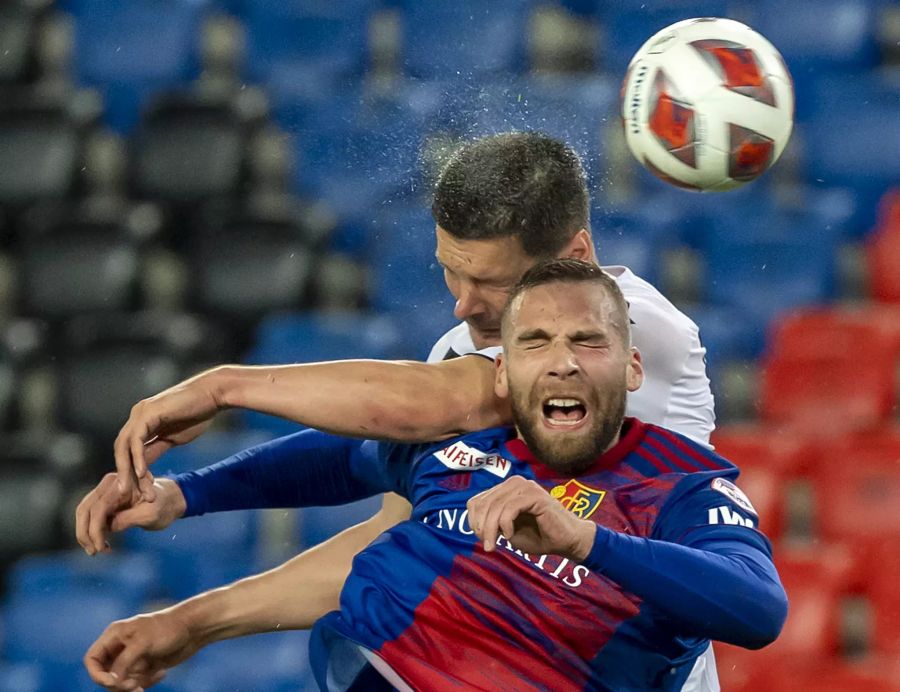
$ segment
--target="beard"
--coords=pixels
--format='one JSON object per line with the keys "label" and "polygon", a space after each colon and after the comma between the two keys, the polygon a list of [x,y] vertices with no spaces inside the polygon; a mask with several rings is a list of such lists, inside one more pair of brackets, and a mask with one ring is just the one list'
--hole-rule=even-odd
{"label": "beard", "polygon": [[510,398],[513,420],[519,433],[534,456],[547,466],[563,475],[576,476],[590,467],[599,456],[609,448],[620,432],[624,419],[626,403],[626,389],[623,382],[621,387],[612,388],[603,396],[596,390],[592,390],[584,403],[592,418],[588,426],[571,432],[561,431],[551,432],[543,425],[543,397],[534,388],[528,393],[517,391],[510,382]]}

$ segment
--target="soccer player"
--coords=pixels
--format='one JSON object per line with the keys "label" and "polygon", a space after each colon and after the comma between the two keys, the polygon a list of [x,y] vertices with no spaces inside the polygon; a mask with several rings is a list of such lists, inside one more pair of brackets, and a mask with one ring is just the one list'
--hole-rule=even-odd
{"label": "soccer player", "polygon": [[[641,387],[643,372],[639,351],[631,346],[628,309],[615,281],[593,264],[558,259],[530,269],[515,289],[503,319],[503,354],[497,359],[496,393],[511,403],[515,427],[496,427],[443,442],[408,445],[339,439],[313,430],[298,434],[319,457],[280,467],[285,476],[222,476],[218,491],[241,493],[249,480],[274,500],[302,504],[343,502],[385,491],[399,492],[413,504],[412,515],[358,555],[341,596],[340,608],[315,624],[310,646],[314,672],[322,690],[391,689],[718,690],[715,669],[702,666],[710,638],[756,649],[776,639],[786,616],[787,601],[751,502],[733,483],[739,470],[706,447],[666,429],[625,417],[626,394]],[[206,643],[239,633],[296,626],[297,583],[288,566],[203,595],[167,610],[112,624],[87,652],[84,662],[95,681],[117,691],[150,684]]]}
{"label": "soccer player", "polygon": [[[432,208],[436,223],[436,258],[444,266],[447,285],[457,301],[454,315],[462,321],[436,344],[428,363],[359,361],[274,367],[219,367],[136,405],[116,442],[116,460],[124,490],[117,488],[115,475],[107,475],[79,506],[76,515],[78,541],[90,555],[107,549],[107,531],[136,526],[160,529],[184,514],[187,504],[178,485],[167,479],[153,480],[145,467],[172,445],[193,440],[222,407],[238,406],[271,413],[340,435],[409,441],[436,440],[509,422],[508,406],[493,394],[494,368],[491,358],[499,347],[500,315],[510,290],[526,269],[541,260],[556,257],[595,259],[589,228],[589,198],[582,166],[574,151],[561,142],[537,133],[510,133],[477,139],[461,148],[450,160],[436,183]],[[627,395],[627,414],[672,429],[705,444],[714,425],[713,401],[696,326],[650,285],[622,266],[604,267],[617,282],[628,302],[634,343],[642,352],[645,377],[642,388]],[[382,532],[411,515],[407,501],[389,493],[379,514],[298,558],[293,573],[305,583],[306,627],[335,606],[354,555]],[[302,453],[303,437],[290,436],[242,453],[247,462],[261,461],[256,473],[278,475],[280,463],[292,464]],[[222,497],[215,508],[223,510],[263,506],[250,494]],[[142,496],[128,487],[133,467],[142,478]],[[203,474],[199,483],[211,481],[218,471]],[[423,399],[441,406],[422,406]]]}

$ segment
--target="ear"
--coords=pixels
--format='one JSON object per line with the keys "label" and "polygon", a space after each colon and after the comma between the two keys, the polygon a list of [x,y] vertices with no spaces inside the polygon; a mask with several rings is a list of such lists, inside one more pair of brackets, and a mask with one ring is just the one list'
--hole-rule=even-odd
{"label": "ear", "polygon": [[495,374],[495,382],[494,389],[495,395],[499,398],[504,399],[508,398],[509,392],[508,382],[506,368],[506,363],[503,353],[497,355],[495,362],[496,369]]}
{"label": "ear", "polygon": [[577,259],[585,261],[596,261],[593,241],[590,232],[586,229],[580,229],[559,253],[558,258],[573,259]]}
{"label": "ear", "polygon": [[628,392],[633,392],[639,389],[643,381],[644,375],[643,367],[641,359],[641,355],[637,348],[631,347],[629,350],[629,361],[627,365],[626,376],[626,384]]}

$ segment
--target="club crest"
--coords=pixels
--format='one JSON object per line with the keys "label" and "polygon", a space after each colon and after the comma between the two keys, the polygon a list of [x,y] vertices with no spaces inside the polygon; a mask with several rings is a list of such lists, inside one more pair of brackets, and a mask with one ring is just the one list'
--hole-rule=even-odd
{"label": "club crest", "polygon": [[557,485],[550,490],[550,494],[562,504],[564,508],[582,519],[586,519],[594,513],[604,498],[606,491],[591,488],[573,479],[562,485]]}

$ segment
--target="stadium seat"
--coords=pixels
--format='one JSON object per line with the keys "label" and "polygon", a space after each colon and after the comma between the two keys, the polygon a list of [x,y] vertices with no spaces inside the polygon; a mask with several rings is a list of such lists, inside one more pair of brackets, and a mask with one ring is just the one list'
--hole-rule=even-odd
{"label": "stadium seat", "polygon": [[404,328],[402,343],[405,357],[421,360],[425,358],[436,340],[455,323],[452,314],[454,302],[443,281],[441,268],[434,259],[434,221],[427,209],[419,206],[387,210],[376,217],[373,236],[373,253],[370,259],[373,272],[370,302],[375,310],[391,314]]}
{"label": "stadium seat", "polygon": [[14,104],[6,103],[0,111],[0,204],[16,209],[40,201],[63,200],[73,192],[77,184],[82,142],[78,124],[60,107],[23,106]]}
{"label": "stadium seat", "polygon": [[586,75],[525,77],[513,80],[505,79],[496,83],[480,83],[477,88],[452,89],[446,97],[458,123],[470,123],[471,134],[478,135],[518,130],[536,130],[565,141],[578,152],[587,171],[597,183],[608,173],[609,164],[602,155],[607,124],[616,116],[618,105],[618,84],[607,76]]}
{"label": "stadium seat", "polygon": [[128,530],[121,537],[120,543],[131,549],[147,553],[159,562],[162,588],[167,597],[179,600],[208,589],[217,587],[258,571],[259,564],[254,546],[258,533],[260,514],[255,511],[234,511],[184,519],[161,531],[150,532],[139,529]]}
{"label": "stadium seat", "polygon": [[294,692],[315,689],[315,685],[307,687],[311,680],[307,652],[308,632],[295,631],[255,635],[251,637],[219,642],[201,651],[189,664],[189,668],[181,680],[184,690],[192,692],[218,692],[226,689],[232,692],[255,692],[262,689],[268,692]]}
{"label": "stadium seat", "polygon": [[819,463],[811,477],[816,492],[817,522],[822,536],[830,540],[850,540],[861,550],[876,549],[879,542],[892,538],[900,538],[900,431],[889,428],[882,431],[848,436],[823,447]]}
{"label": "stadium seat", "polygon": [[0,663],[0,692],[42,692],[49,688],[47,677],[40,665],[32,663]]}
{"label": "stadium seat", "polygon": [[58,511],[62,498],[63,489],[59,480],[47,474],[45,468],[3,468],[0,472],[0,563],[18,557],[27,551],[49,550],[55,547],[59,540]]}
{"label": "stadium seat", "polygon": [[198,71],[196,44],[203,3],[180,0],[162,3],[155,0],[126,0],[112,4],[91,0],[68,3],[75,18],[76,47],[74,65],[78,82],[101,89],[107,105],[106,118],[108,124],[121,133],[129,133],[138,120],[142,107],[152,93],[184,84]]}
{"label": "stadium seat", "polygon": [[[675,22],[694,17],[728,17],[728,3],[721,0],[680,0],[675,3],[656,0],[641,3],[639,8],[596,0],[591,3],[575,0],[580,7],[573,8],[584,11],[590,3],[594,6],[592,12],[599,20],[601,30],[598,35],[601,66],[612,74],[623,75],[631,58],[646,40],[658,31]],[[566,0],[566,5],[572,4]]]}
{"label": "stadium seat", "polygon": [[865,569],[861,575],[863,593],[869,598],[872,629],[869,644],[872,653],[897,659],[900,654],[900,622],[897,617],[900,607],[900,597],[896,585],[896,576],[900,567],[900,540],[895,536],[884,536],[879,540],[870,542],[869,549],[864,555],[868,565],[877,565],[877,569]]}
{"label": "stadium seat", "polygon": [[437,0],[402,0],[403,31],[401,50],[403,67],[410,76],[424,79],[447,78],[463,81],[474,76],[482,77],[503,72],[519,72],[524,61],[524,44],[529,5],[526,0],[499,0],[488,4],[474,0],[458,0],[448,3]]}
{"label": "stadium seat", "polygon": [[255,227],[250,234],[239,228],[212,234],[206,234],[194,242],[191,254],[194,304],[202,311],[225,318],[234,324],[247,326],[270,312],[292,310],[306,306],[315,258],[302,234],[289,228],[271,228]]}
{"label": "stadium seat", "polygon": [[134,194],[143,199],[163,201],[175,205],[191,205],[213,198],[235,197],[246,175],[245,166],[246,150],[250,127],[230,104],[205,101],[195,96],[169,96],[158,101],[144,116],[133,140],[133,159],[131,165],[131,183]]}
{"label": "stadium seat", "polygon": [[900,272],[896,271],[900,263],[900,190],[894,189],[881,199],[878,225],[868,240],[867,251],[871,296],[877,300],[900,304]]}
{"label": "stadium seat", "polygon": [[127,310],[135,307],[139,265],[139,250],[120,227],[95,224],[62,227],[46,233],[28,237],[24,243],[22,261],[22,277],[25,308],[28,314],[50,320],[60,320],[78,313]]}
{"label": "stadium seat", "polygon": [[894,380],[896,353],[893,341],[877,327],[866,324],[845,324],[838,329],[812,324],[804,336],[803,327],[795,329],[789,321],[783,332],[776,332],[773,342],[776,346],[765,357],[761,413],[770,423],[804,427],[809,430],[834,435],[850,430],[876,427],[890,416],[896,397]]}
{"label": "stadium seat", "polygon": [[867,104],[864,109],[852,108],[845,104],[842,108],[835,108],[811,120],[802,129],[807,179],[828,185],[853,187],[858,197],[861,209],[870,212],[858,222],[870,229],[875,221],[875,210],[879,199],[900,177],[900,106],[895,99],[891,104]]}
{"label": "stadium seat", "polygon": [[0,67],[0,88],[23,86],[34,80],[36,69],[35,51],[37,34],[40,26],[39,21],[40,11],[36,12],[25,3],[10,3],[0,11],[0,45],[4,46]]}
{"label": "stadium seat", "polygon": [[328,82],[349,74],[360,74],[366,69],[368,58],[368,25],[371,13],[378,5],[372,0],[353,0],[349,2],[331,3],[320,0],[292,0],[288,2],[274,2],[270,0],[246,0],[241,12],[247,25],[249,44],[249,64],[251,73],[265,81],[273,69],[289,69],[298,79],[323,78]]}
{"label": "stadium seat", "polygon": [[801,2],[780,2],[776,0],[766,0],[759,4],[753,24],[754,28],[769,39],[783,55],[796,81],[802,81],[809,70],[837,67],[860,72],[876,65],[878,57],[875,33],[877,14],[874,3],[866,0],[827,0],[813,4]]}
{"label": "stadium seat", "polygon": [[354,525],[370,518],[381,508],[382,498],[378,496],[343,505],[330,507],[312,507],[304,508],[300,511],[298,520],[300,545],[304,548],[315,546],[342,531]]}
{"label": "stadium seat", "polygon": [[159,567],[150,555],[134,553],[116,553],[104,556],[100,559],[91,558],[79,550],[43,555],[29,555],[16,562],[8,573],[8,592],[13,598],[33,596],[37,594],[64,592],[68,589],[106,591],[114,593],[134,603],[143,603],[160,596]]}

